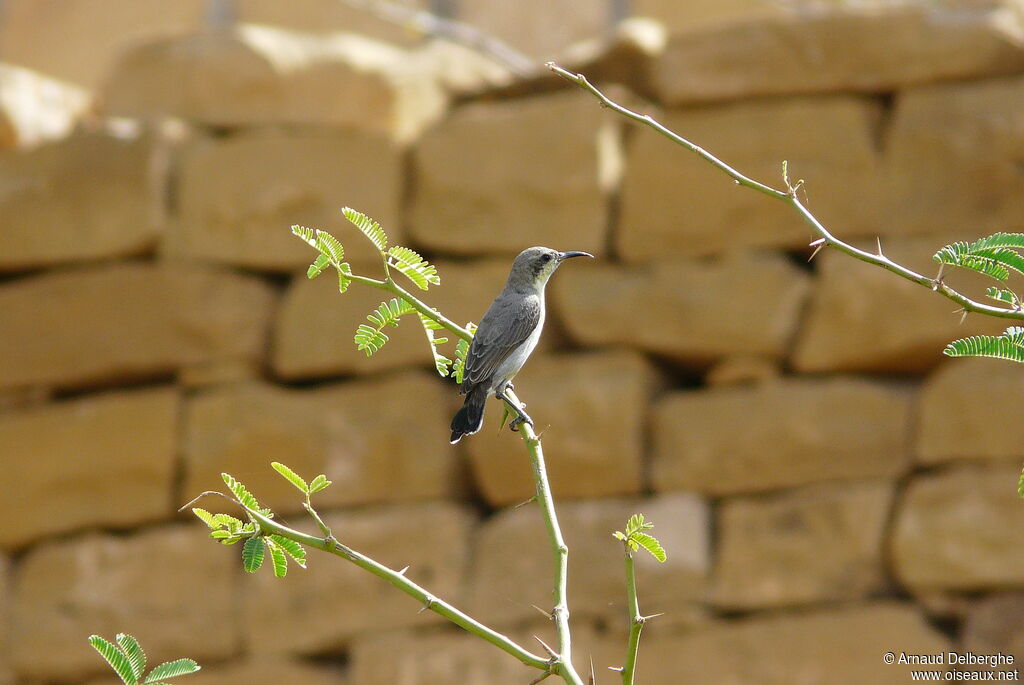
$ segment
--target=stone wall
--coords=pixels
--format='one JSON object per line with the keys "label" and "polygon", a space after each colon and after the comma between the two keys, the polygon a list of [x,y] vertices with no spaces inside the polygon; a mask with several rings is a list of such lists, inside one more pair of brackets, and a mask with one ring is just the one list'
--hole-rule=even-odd
{"label": "stone wall", "polygon": [[[761,685],[908,683],[907,667],[884,665],[883,653],[1024,653],[1024,505],[1014,492],[1024,451],[1024,370],[1006,362],[948,360],[940,351],[950,339],[1005,327],[970,315],[963,324],[951,303],[872,266],[827,251],[808,263],[810,232],[788,208],[740,187],[680,148],[599,108],[589,96],[545,76],[522,82],[467,50],[420,38],[328,0],[237,0],[233,26],[223,4],[180,0],[8,0],[0,5],[0,449],[5,486],[0,509],[0,684],[111,683],[85,637],[129,631],[159,660],[191,655],[206,667],[190,683],[527,683],[534,674],[349,564],[317,554],[283,581],[243,574],[236,551],[211,544],[198,523],[175,509],[232,472],[292,524],[304,525],[300,502],[268,465],[273,459],[335,480],[319,501],[337,535],[526,643],[552,629],[531,605],[549,605],[549,556],[537,509],[514,506],[531,496],[530,473],[517,435],[498,432],[497,402],[481,434],[449,447],[446,426],[459,401],[454,386],[435,375],[419,326],[407,321],[372,360],[353,349],[352,332],[380,297],[357,286],[340,296],[330,278],[306,280],[310,251],[287,232],[294,222],[331,230],[344,241],[357,272],[373,274],[366,245],[337,210],[356,206],[438,264],[443,284],[427,297],[456,321],[479,320],[517,251],[534,243],[595,252],[596,261],[568,264],[551,282],[546,339],[516,383],[543,435],[571,561],[571,595],[578,665],[621,665],[625,608],[620,549],[609,534],[637,510],[653,520],[670,557],[665,565],[639,559],[641,608],[666,614],[644,630],[639,682]],[[1024,229],[1024,5],[1009,0],[869,2],[527,1],[515,3],[411,3],[453,12],[541,59],[568,54],[612,92],[763,181],[779,185],[784,158],[818,216],[837,234],[931,274],[931,253],[949,241]],[[954,280],[980,297],[979,282]]]}

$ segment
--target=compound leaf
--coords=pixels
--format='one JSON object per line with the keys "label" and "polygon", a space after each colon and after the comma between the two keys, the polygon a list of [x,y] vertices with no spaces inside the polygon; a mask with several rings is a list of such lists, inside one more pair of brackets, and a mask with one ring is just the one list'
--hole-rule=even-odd
{"label": "compound leaf", "polygon": [[427,290],[430,284],[439,285],[440,279],[435,266],[431,265],[417,253],[409,248],[398,246],[393,246],[388,251],[389,258],[388,263],[406,276],[418,287],[423,290]]}
{"label": "compound leaf", "polygon": [[281,475],[298,489],[304,493],[309,492],[309,487],[305,480],[299,476],[287,466],[279,462],[271,462],[271,466]]}
{"label": "compound leaf", "polygon": [[1010,327],[1001,336],[979,335],[950,342],[943,351],[947,356],[956,357],[980,357],[1000,359],[1024,363],[1024,327]]}
{"label": "compound leaf", "polygon": [[632,535],[630,539],[646,550],[660,562],[665,562],[667,558],[666,552],[657,539],[651,535],[646,533],[638,532]]}
{"label": "compound leaf", "polygon": [[386,252],[388,240],[387,235],[378,223],[366,215],[349,207],[345,207],[341,210],[346,219],[355,225],[377,248],[382,254]]}
{"label": "compound leaf", "polygon": [[125,685],[135,685],[137,681],[134,677],[134,673],[132,665],[127,655],[114,644],[103,638],[97,635],[92,635],[88,639],[91,646],[106,660]]}
{"label": "compound leaf", "polygon": [[114,637],[117,643],[128,659],[131,665],[134,677],[136,682],[142,679],[146,664],[146,656],[138,641],[133,636],[123,633],[119,633]]}
{"label": "compound leaf", "polygon": [[181,675],[192,674],[202,669],[193,659],[183,658],[169,662],[161,663],[152,670],[146,678],[145,683],[148,685],[155,685],[157,680],[168,678],[173,678]]}
{"label": "compound leaf", "polygon": [[245,570],[250,573],[256,572],[262,565],[264,558],[264,543],[261,537],[257,536],[248,538],[245,542],[242,553],[243,565]]}

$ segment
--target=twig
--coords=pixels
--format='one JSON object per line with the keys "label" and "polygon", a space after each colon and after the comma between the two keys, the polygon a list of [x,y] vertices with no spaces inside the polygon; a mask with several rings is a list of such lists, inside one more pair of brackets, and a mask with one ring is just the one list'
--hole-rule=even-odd
{"label": "twig", "polygon": [[467,330],[449,319],[436,310],[428,306],[396,283],[389,276],[387,280],[379,280],[353,274],[346,274],[347,279],[389,292],[400,297],[409,303],[412,307],[425,316],[439,324],[463,340],[472,341],[473,335]]}
{"label": "twig", "polygon": [[439,17],[427,11],[417,10],[407,6],[380,0],[342,0],[346,5],[367,11],[382,19],[398,25],[409,27],[425,35],[439,37],[461,45],[487,57],[509,69],[517,76],[525,78],[536,75],[539,71],[535,62],[496,37],[490,35],[471,25],[456,21]]}
{"label": "twig", "polygon": [[628,607],[629,613],[630,628],[625,662],[621,673],[623,685],[633,685],[641,631],[646,620],[641,614],[639,609],[635,569],[635,562],[628,545],[624,540]]}
{"label": "twig", "polygon": [[974,312],[1005,319],[1024,320],[1024,311],[1001,308],[973,300],[942,282],[941,277],[931,278],[903,266],[880,254],[876,255],[857,248],[834,237],[798,198],[797,191],[800,184],[786,191],[776,189],[746,176],[705,150],[662,125],[651,116],[637,113],[615,102],[588,81],[583,74],[570,72],[553,62],[548,62],[547,67],[555,74],[587,91],[599,100],[602,105],[625,117],[646,125],[677,144],[691,151],[733,179],[735,183],[791,205],[820,237],[810,244],[817,247],[827,246],[854,258],[883,268],[905,279],[934,291],[958,304],[965,313]]}
{"label": "twig", "polygon": [[421,603],[424,611],[428,609],[442,616],[467,631],[480,637],[511,655],[526,665],[542,670],[550,669],[550,661],[528,651],[506,636],[481,623],[445,601],[438,598],[405,576],[403,571],[395,571],[339,542],[330,535],[320,538],[288,527],[218,492],[212,491],[203,494],[213,494],[224,497],[241,508],[257,523],[264,534],[276,534],[303,545],[324,551],[343,558],[385,580]]}
{"label": "twig", "polygon": [[[546,526],[554,560],[554,596],[555,604],[551,613],[555,625],[558,644],[557,662],[552,665],[552,671],[562,676],[565,681],[574,685],[584,685],[574,668],[571,656],[571,636],[569,626],[569,611],[567,601],[567,565],[569,551],[560,529],[548,480],[540,438],[536,434],[530,424],[523,422],[519,427],[523,441],[529,453],[536,489],[536,496]],[[511,403],[521,404],[513,390],[507,390],[506,394]]]}

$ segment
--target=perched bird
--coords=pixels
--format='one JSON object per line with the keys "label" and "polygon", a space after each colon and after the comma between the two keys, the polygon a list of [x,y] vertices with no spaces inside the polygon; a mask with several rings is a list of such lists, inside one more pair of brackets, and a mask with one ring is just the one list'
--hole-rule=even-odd
{"label": "perched bird", "polygon": [[520,253],[515,259],[504,289],[493,302],[481,320],[467,354],[460,394],[466,395],[464,406],[456,413],[451,423],[451,443],[455,445],[463,436],[477,433],[482,426],[486,401],[489,395],[505,400],[519,414],[510,426],[514,431],[520,422],[533,423],[522,407],[511,401],[505,393],[512,387],[511,382],[537,345],[545,320],[545,287],[550,277],[564,260],[574,257],[594,257],[589,253],[578,251],[560,252],[546,247],[531,247]]}

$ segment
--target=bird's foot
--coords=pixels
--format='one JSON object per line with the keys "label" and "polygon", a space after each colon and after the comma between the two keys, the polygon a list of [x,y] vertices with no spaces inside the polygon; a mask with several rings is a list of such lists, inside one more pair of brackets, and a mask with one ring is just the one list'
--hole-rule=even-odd
{"label": "bird's foot", "polygon": [[518,432],[518,426],[523,423],[526,423],[533,427],[534,423],[532,419],[525,411],[525,402],[517,409],[518,415],[510,422],[509,427],[511,431]]}

